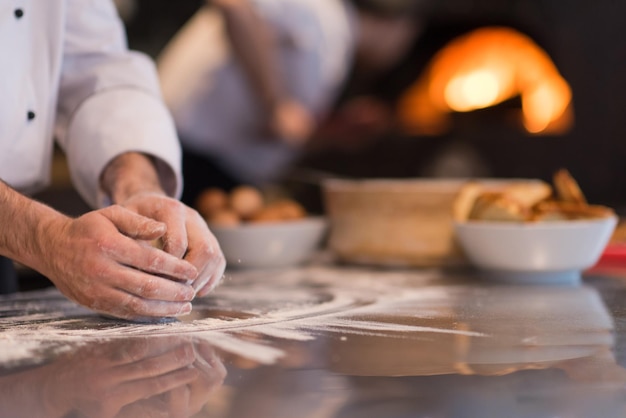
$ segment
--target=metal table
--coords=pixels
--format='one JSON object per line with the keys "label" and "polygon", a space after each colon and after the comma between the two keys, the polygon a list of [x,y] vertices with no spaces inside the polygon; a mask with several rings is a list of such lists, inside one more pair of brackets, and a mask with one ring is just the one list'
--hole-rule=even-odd
{"label": "metal table", "polygon": [[493,282],[472,271],[366,268],[321,263],[283,270],[229,271],[224,284],[208,297],[196,301],[192,314],[182,319],[140,324],[104,318],[71,302],[53,289],[20,293],[0,299],[0,417],[337,417],[626,417],[626,274],[587,273],[581,282],[550,285]]}

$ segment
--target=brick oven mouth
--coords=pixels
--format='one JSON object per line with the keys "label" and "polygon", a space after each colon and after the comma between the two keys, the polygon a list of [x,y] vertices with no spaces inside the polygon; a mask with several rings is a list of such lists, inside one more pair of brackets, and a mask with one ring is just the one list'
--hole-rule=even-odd
{"label": "brick oven mouth", "polygon": [[512,108],[516,124],[528,135],[563,135],[571,129],[574,119],[572,90],[546,51],[529,36],[514,28],[505,26],[484,26],[461,34],[445,44],[434,54],[418,77],[401,95],[398,108],[399,118],[405,131],[412,135],[443,135],[451,130],[455,114],[462,113],[475,113],[493,107],[504,105]]}

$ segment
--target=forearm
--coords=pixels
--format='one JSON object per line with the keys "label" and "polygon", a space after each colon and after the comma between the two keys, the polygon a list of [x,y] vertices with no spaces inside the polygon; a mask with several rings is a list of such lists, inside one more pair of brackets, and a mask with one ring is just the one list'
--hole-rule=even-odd
{"label": "forearm", "polygon": [[244,71],[262,106],[270,112],[278,102],[284,99],[287,94],[281,81],[280,70],[278,64],[277,49],[266,23],[259,17],[247,0],[214,0],[209,3],[219,8],[224,18],[227,32],[234,52],[241,63]]}
{"label": "forearm", "polygon": [[127,200],[136,194],[145,192],[165,194],[160,182],[158,174],[151,158],[143,154],[134,152],[130,152],[118,156],[107,165],[101,177],[101,186],[104,191],[111,199],[112,203],[121,203]]}
{"label": "forearm", "polygon": [[41,259],[46,257],[45,239],[52,227],[68,220],[66,216],[43,204],[27,197],[14,190],[0,180],[0,254],[33,268],[37,269],[41,267]]}

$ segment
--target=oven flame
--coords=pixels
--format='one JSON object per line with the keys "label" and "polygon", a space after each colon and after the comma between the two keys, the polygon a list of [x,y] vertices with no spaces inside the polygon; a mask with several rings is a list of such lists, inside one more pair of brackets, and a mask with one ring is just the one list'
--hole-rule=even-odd
{"label": "oven flame", "polygon": [[444,96],[446,103],[452,110],[462,112],[488,107],[497,102],[503,87],[501,81],[495,72],[488,69],[477,69],[479,70],[456,76],[450,80],[445,87]]}
{"label": "oven flame", "polygon": [[410,132],[428,134],[440,134],[449,128],[449,112],[466,112],[491,107],[518,96],[521,100],[521,119],[526,130],[532,134],[560,134],[568,130],[573,122],[572,91],[546,52],[527,36],[510,28],[502,27],[484,27],[459,37],[448,44],[435,55],[424,73],[407,92],[400,102],[400,118]]}

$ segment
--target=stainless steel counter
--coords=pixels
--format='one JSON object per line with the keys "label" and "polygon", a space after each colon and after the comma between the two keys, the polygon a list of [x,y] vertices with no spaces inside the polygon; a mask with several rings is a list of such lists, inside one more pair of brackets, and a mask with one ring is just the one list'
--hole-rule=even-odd
{"label": "stainless steel counter", "polygon": [[385,270],[317,265],[278,271],[231,271],[216,293],[195,303],[192,315],[180,321],[137,324],[103,318],[72,303],[53,290],[27,292],[0,300],[0,417],[274,417],[471,417],[626,417],[626,275],[587,274],[581,282],[546,286],[488,282],[475,272],[422,270]]}

